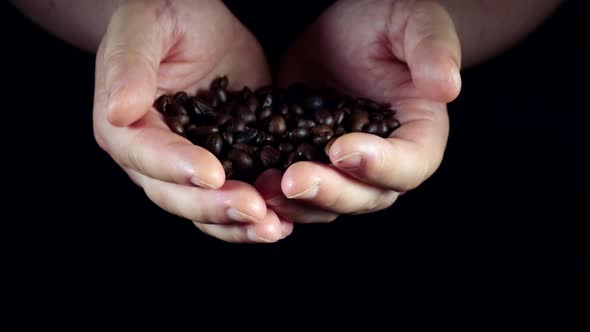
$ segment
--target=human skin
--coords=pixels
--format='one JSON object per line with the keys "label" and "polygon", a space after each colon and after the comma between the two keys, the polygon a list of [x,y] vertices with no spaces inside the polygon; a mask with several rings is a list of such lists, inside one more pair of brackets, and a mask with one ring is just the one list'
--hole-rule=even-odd
{"label": "human skin", "polygon": [[67,41],[97,54],[94,124],[97,141],[157,205],[170,212],[193,221],[205,233],[229,242],[273,242],[290,234],[293,222],[327,222],[341,214],[373,212],[390,206],[401,193],[416,187],[429,177],[441,162],[448,134],[446,103],[454,99],[460,91],[460,68],[480,62],[511,46],[535,28],[561,1],[555,0],[514,1],[506,0],[442,0],[435,2],[401,0],[337,1],[292,46],[283,59],[279,77],[281,84],[297,81],[329,86],[344,92],[392,102],[403,125],[387,140],[359,133],[346,135],[333,144],[329,153],[334,166],[304,162],[293,165],[284,175],[277,171],[268,171],[256,182],[256,188],[241,182],[224,180],[221,165],[206,151],[171,133],[150,105],[160,93],[203,88],[216,75],[229,75],[235,87],[243,85],[258,86],[270,82],[266,61],[255,39],[231,14],[219,0],[186,1],[80,1],[18,0],[16,5],[42,26]]}

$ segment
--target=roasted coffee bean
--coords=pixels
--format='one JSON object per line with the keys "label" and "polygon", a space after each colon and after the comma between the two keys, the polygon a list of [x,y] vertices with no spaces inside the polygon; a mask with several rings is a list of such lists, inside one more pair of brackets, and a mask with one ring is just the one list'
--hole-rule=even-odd
{"label": "roasted coffee bean", "polygon": [[334,135],[331,133],[325,133],[318,136],[315,136],[312,141],[315,145],[319,145],[322,146],[326,144],[332,139]]}
{"label": "roasted coffee bean", "polygon": [[324,109],[320,109],[315,112],[314,117],[316,123],[324,125],[333,126],[335,122],[334,118],[330,112]]}
{"label": "roasted coffee bean", "polygon": [[244,152],[240,150],[235,149],[231,149],[228,153],[227,156],[228,160],[232,162],[232,165],[236,168],[241,170],[245,170],[250,168],[254,165],[254,161],[251,156]]}
{"label": "roasted coffee bean", "polygon": [[231,179],[233,176],[233,167],[232,162],[228,160],[224,160],[222,163],[223,168],[225,173],[226,179]]}
{"label": "roasted coffee bean", "polygon": [[252,156],[258,151],[258,147],[246,144],[247,143],[237,143],[233,145],[232,144],[232,148],[242,151],[246,153],[251,156]]}
{"label": "roasted coffee bean", "polygon": [[219,77],[213,80],[210,86],[210,89],[213,90],[223,89],[223,90],[227,89],[229,82],[229,80],[227,76],[221,76],[223,77]]}
{"label": "roasted coffee bean", "polygon": [[384,119],[386,115],[384,112],[380,111],[374,111],[370,116],[370,120],[373,121],[380,121]]}
{"label": "roasted coffee bean", "polygon": [[304,109],[299,105],[297,104],[292,104],[287,108],[289,108],[289,112],[291,115],[298,116],[303,116],[305,113]]}
{"label": "roasted coffee bean", "polygon": [[333,116],[335,125],[341,125],[344,119],[347,114],[345,109],[344,108],[340,108],[335,111]]}
{"label": "roasted coffee bean", "polygon": [[270,118],[272,115],[272,109],[271,107],[267,107],[258,112],[258,117],[257,115],[258,121],[264,121],[270,119]]}
{"label": "roasted coffee bean", "polygon": [[181,115],[177,116],[178,121],[179,121],[185,126],[189,124],[190,123],[190,119],[188,115],[186,114],[179,114]]}
{"label": "roasted coffee bean", "polygon": [[165,113],[167,117],[177,117],[184,114],[187,114],[186,109],[185,111],[184,107],[177,103],[171,103],[166,105],[165,109]]}
{"label": "roasted coffee bean", "polygon": [[323,96],[319,95],[311,95],[304,99],[303,103],[303,107],[304,107],[309,110],[317,110],[322,109],[325,105],[325,100]]}
{"label": "roasted coffee bean", "polygon": [[357,98],[356,101],[356,103],[362,106],[371,110],[379,110],[381,107],[382,106],[378,103],[372,100],[365,98]]}
{"label": "roasted coffee bean", "polygon": [[352,112],[351,117],[351,123],[350,130],[354,132],[358,132],[362,131],[363,127],[369,122],[369,116],[368,112],[364,111],[356,110]]}
{"label": "roasted coffee bean", "polygon": [[261,100],[262,100],[262,107],[271,107],[273,103],[273,97],[271,93],[268,93],[264,95],[263,96]]}
{"label": "roasted coffee bean", "polygon": [[257,121],[256,112],[252,112],[247,108],[243,107],[239,107],[238,110],[238,114],[237,116],[241,119],[247,124],[251,124]]}
{"label": "roasted coffee bean", "polygon": [[334,133],[337,136],[341,136],[347,133],[347,132],[344,126],[343,125],[339,125],[337,126],[336,127]]}
{"label": "roasted coffee bean", "polygon": [[193,105],[195,113],[199,115],[205,115],[210,114],[215,112],[214,108],[203,100],[199,98],[195,98],[193,101]]}
{"label": "roasted coffee bean", "polygon": [[331,127],[327,125],[319,125],[312,128],[311,129],[311,134],[314,136],[318,136],[326,134],[334,135],[334,133]]}
{"label": "roasted coffee bean", "polygon": [[216,115],[211,118],[211,123],[218,126],[221,126],[225,124],[232,119],[232,116],[228,114],[224,113],[217,113]]}
{"label": "roasted coffee bean", "polygon": [[305,142],[300,144],[297,148],[296,152],[300,159],[302,159],[310,161],[319,161],[321,157],[321,155],[316,147],[309,143]]}
{"label": "roasted coffee bean", "polygon": [[252,91],[249,87],[245,86],[238,92],[239,99],[243,102],[247,102],[251,96],[252,97],[254,95]]}
{"label": "roasted coffee bean", "polygon": [[189,129],[188,127],[190,135],[195,136],[205,136],[216,133],[219,133],[219,127],[215,126],[191,126]]}
{"label": "roasted coffee bean", "polygon": [[252,141],[256,138],[258,134],[257,130],[253,128],[250,128],[236,135],[235,140],[236,143],[248,143]]}
{"label": "roasted coffee bean", "polygon": [[280,161],[280,155],[281,157],[280,151],[275,148],[271,146],[267,145],[262,148],[260,152],[260,160],[263,166],[267,168],[274,166]]}
{"label": "roasted coffee bean", "polygon": [[178,118],[179,117],[172,117],[166,119],[166,122],[169,128],[175,133],[179,135],[183,135],[185,132],[184,126]]}
{"label": "roasted coffee bean", "polygon": [[264,86],[260,87],[253,93],[260,98],[262,98],[262,97],[272,93],[273,89],[273,87],[269,85]]}
{"label": "roasted coffee bean", "polygon": [[316,126],[316,124],[314,120],[308,119],[299,119],[297,123],[297,127],[299,127],[312,128],[312,127]]}
{"label": "roasted coffee bean", "polygon": [[260,105],[260,103],[258,99],[254,94],[250,94],[248,97],[246,104],[246,105],[250,110],[254,112],[259,109]]}
{"label": "roasted coffee bean", "polygon": [[289,153],[295,150],[295,148],[296,148],[294,144],[288,141],[281,141],[283,142],[279,143],[278,148],[280,152]]}
{"label": "roasted coffee bean", "polygon": [[378,130],[378,125],[374,122],[373,122],[365,125],[362,130],[363,132],[376,135],[379,129]]}
{"label": "roasted coffee bean", "polygon": [[207,136],[204,144],[204,148],[211,152],[213,154],[218,157],[221,153],[223,146],[223,140],[222,138],[219,134],[215,133]]}
{"label": "roasted coffee bean", "polygon": [[338,109],[344,108],[348,106],[348,105],[351,101],[351,99],[350,97],[342,96],[340,97],[339,97],[335,104],[335,108]]}
{"label": "roasted coffee bean", "polygon": [[222,137],[228,144],[232,145],[234,140],[233,134],[231,132],[227,131],[223,131],[221,134]]}
{"label": "roasted coffee bean", "polygon": [[238,133],[242,132],[246,130],[246,122],[241,119],[237,119],[236,118],[229,120],[225,125],[225,129],[230,132],[234,133]]}
{"label": "roasted coffee bean", "polygon": [[287,107],[288,106],[284,104],[277,107],[276,114],[278,114],[286,118],[290,117],[291,113],[290,115],[289,108]]}
{"label": "roasted coffee bean", "polygon": [[187,93],[183,91],[179,91],[181,92],[177,92],[174,96],[174,100],[178,103],[181,104],[185,104],[189,97]]}
{"label": "roasted coffee bean", "polygon": [[220,88],[216,90],[216,98],[218,99],[221,104],[223,104],[227,103],[228,99],[228,96],[226,90]]}
{"label": "roasted coffee bean", "polygon": [[293,164],[301,160],[300,156],[299,155],[296,151],[292,151],[288,156],[283,166],[284,169],[286,169],[290,167]]}
{"label": "roasted coffee bean", "polygon": [[264,131],[259,131],[258,135],[254,141],[255,145],[276,145],[276,141],[275,137],[271,134]]}
{"label": "roasted coffee bean", "polygon": [[286,122],[284,118],[280,115],[273,115],[271,118],[268,128],[268,132],[274,135],[280,136],[284,134],[286,132],[287,128]]}
{"label": "roasted coffee bean", "polygon": [[389,129],[393,131],[394,130],[400,127],[400,122],[396,119],[395,118],[393,114],[391,114],[385,118],[385,121]]}
{"label": "roasted coffee bean", "polygon": [[310,133],[309,128],[303,127],[299,127],[295,129],[288,133],[288,138],[293,141],[302,141],[309,137]]}
{"label": "roasted coffee bean", "polygon": [[157,98],[157,99],[154,106],[160,113],[165,113],[166,107],[169,104],[174,103],[174,101],[172,97],[164,94]]}
{"label": "roasted coffee bean", "polygon": [[390,131],[386,122],[382,120],[380,121],[376,121],[375,123],[377,127],[376,135],[380,136],[381,137],[387,137]]}

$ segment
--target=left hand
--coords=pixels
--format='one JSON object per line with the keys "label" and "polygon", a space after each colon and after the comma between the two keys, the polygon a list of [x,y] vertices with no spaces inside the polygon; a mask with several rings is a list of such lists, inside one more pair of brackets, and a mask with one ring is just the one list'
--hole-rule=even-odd
{"label": "left hand", "polygon": [[368,213],[384,209],[393,204],[400,194],[418,186],[435,172],[442,160],[448,136],[449,126],[446,104],[458,96],[461,86],[460,70],[461,56],[460,44],[452,19],[443,7],[433,2],[406,0],[374,0],[368,1],[340,0],[323,14],[288,51],[281,66],[280,81],[284,86],[294,82],[305,82],[318,86],[328,87],[353,96],[366,97],[382,102],[389,102],[397,111],[396,116],[402,125],[387,139],[362,133],[351,133],[337,139],[328,152],[333,165],[305,162],[296,163],[283,174],[275,170],[267,171],[258,180],[256,186],[266,200],[269,207],[287,220],[294,222],[325,222],[333,220],[340,214]]}

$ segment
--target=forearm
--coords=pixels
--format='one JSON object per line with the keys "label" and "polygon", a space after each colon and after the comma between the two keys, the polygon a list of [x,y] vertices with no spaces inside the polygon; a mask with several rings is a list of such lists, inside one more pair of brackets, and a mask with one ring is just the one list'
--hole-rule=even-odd
{"label": "forearm", "polygon": [[39,25],[60,38],[76,46],[92,52],[95,52],[107,28],[111,15],[117,7],[123,0],[11,0],[16,7]]}
{"label": "forearm", "polygon": [[467,67],[484,61],[504,51],[521,40],[534,30],[561,4],[563,0],[441,0],[434,0],[446,7],[453,19],[462,44],[463,58],[463,67]]}

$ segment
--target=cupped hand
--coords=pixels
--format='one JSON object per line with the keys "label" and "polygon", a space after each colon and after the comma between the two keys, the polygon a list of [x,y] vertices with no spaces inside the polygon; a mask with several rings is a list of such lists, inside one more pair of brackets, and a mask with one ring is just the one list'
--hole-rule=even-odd
{"label": "cupped hand", "polygon": [[393,204],[400,194],[418,186],[436,171],[442,160],[447,140],[449,128],[446,104],[457,97],[461,87],[460,70],[461,55],[459,42],[452,20],[443,7],[432,2],[405,0],[375,0],[367,1],[341,0],[326,11],[287,52],[283,60],[279,80],[284,85],[294,82],[307,82],[313,85],[330,88],[351,95],[369,98],[391,104],[401,125],[388,139],[362,133],[351,133],[338,138],[331,146],[328,153],[333,165],[305,162],[295,163],[283,175],[276,171],[268,171],[258,179],[257,186],[271,209],[287,220],[297,222],[324,222],[333,220],[340,214],[368,213],[386,208]]}
{"label": "cupped hand", "polygon": [[230,75],[233,89],[246,85],[254,87],[269,83],[270,78],[265,58],[257,41],[220,1],[163,1],[128,1],[122,4],[113,15],[97,54],[94,108],[94,128],[96,140],[158,206],[174,214],[192,220],[199,229],[215,237],[232,242],[272,242],[290,234],[292,227],[291,223],[282,222],[272,210],[267,210],[264,200],[254,187],[242,182],[225,180],[223,167],[211,153],[170,131],[152,105],[157,95],[182,91],[194,93],[200,88],[205,88],[215,76]]}

